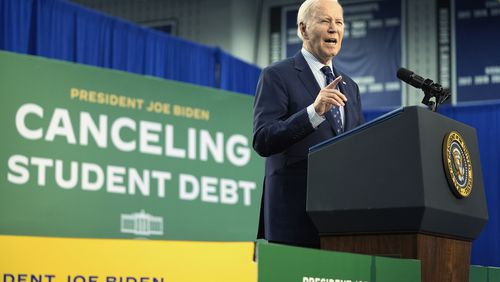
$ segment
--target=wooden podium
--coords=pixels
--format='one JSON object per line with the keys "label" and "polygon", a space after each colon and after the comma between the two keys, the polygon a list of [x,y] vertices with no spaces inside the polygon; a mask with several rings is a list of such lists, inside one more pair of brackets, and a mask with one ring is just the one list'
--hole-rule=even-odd
{"label": "wooden podium", "polygon": [[[422,281],[429,282],[447,281],[468,282],[471,243],[479,234],[488,219],[478,148],[475,129],[471,127],[420,107],[406,107],[392,112],[354,130],[311,148],[309,159],[307,203],[306,209],[321,236],[321,249],[421,260]],[[450,139],[450,132],[457,132],[461,139]]]}

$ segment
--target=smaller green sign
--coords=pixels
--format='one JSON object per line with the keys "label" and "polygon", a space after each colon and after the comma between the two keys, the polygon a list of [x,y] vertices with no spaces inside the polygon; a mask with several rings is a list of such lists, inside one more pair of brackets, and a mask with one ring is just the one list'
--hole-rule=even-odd
{"label": "smaller green sign", "polygon": [[500,281],[500,268],[494,267],[470,266],[469,278],[469,282],[487,282]]}
{"label": "smaller green sign", "polygon": [[420,282],[420,264],[419,260],[398,259],[355,254],[312,249],[259,242],[258,247],[258,282],[282,281],[313,282],[373,282],[377,281],[392,282],[398,282],[402,281],[409,282]]}

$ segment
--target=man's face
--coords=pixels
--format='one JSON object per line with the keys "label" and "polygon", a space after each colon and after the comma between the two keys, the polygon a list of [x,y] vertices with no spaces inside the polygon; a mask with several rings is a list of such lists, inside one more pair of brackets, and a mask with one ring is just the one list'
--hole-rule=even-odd
{"label": "man's face", "polygon": [[301,30],[304,41],[304,45],[305,49],[312,53],[319,61],[325,64],[330,60],[337,55],[341,48],[341,44],[343,36],[344,30],[343,12],[341,7],[337,2],[329,0],[323,0],[316,4],[308,20],[301,26]]}

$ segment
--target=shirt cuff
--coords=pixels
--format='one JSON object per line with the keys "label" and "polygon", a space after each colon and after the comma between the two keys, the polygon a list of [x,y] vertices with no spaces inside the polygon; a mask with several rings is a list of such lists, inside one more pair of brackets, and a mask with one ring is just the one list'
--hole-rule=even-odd
{"label": "shirt cuff", "polygon": [[313,127],[313,128],[317,128],[325,119],[325,118],[317,114],[314,108],[313,104],[311,104],[311,105],[307,107],[307,111],[310,122]]}

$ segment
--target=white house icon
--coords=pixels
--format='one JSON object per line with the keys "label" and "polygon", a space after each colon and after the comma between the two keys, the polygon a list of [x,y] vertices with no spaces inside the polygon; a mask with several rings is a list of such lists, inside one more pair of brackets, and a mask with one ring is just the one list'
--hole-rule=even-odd
{"label": "white house icon", "polygon": [[136,235],[144,236],[157,235],[163,235],[163,218],[146,213],[143,209],[139,213],[126,214],[121,214],[121,233],[128,233]]}

